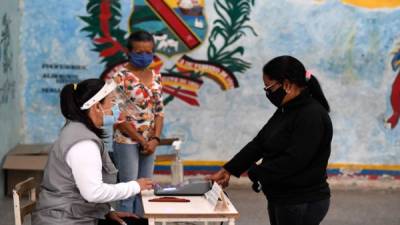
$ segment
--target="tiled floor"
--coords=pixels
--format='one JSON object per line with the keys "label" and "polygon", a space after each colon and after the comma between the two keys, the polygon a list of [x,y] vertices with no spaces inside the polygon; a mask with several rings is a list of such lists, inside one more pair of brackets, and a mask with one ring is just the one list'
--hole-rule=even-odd
{"label": "tiled floor", "polygon": [[[322,225],[400,225],[400,191],[333,191],[331,206],[329,212]],[[249,187],[237,187],[229,188],[227,192],[232,201],[240,212],[240,218],[237,223],[239,225],[254,225],[269,224],[266,211],[266,204],[265,197],[261,194],[257,194],[251,191]],[[12,198],[5,198],[0,201],[0,225],[10,225],[14,224],[12,206]]]}

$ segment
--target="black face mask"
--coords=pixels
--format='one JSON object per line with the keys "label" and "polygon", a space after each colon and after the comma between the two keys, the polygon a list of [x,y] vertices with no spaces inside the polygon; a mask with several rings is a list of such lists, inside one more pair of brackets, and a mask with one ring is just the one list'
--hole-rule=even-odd
{"label": "black face mask", "polygon": [[286,95],[286,93],[282,86],[273,92],[266,92],[266,96],[272,104],[273,104],[277,107],[279,107],[282,103],[283,99]]}

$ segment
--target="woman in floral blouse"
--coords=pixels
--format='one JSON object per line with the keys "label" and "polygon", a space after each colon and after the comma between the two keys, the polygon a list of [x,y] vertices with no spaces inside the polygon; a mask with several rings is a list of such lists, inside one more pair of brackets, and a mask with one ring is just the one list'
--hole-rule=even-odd
{"label": "woman in floral blouse", "polygon": [[[160,141],[160,136],[163,124],[163,104],[161,96],[162,92],[161,79],[161,75],[148,68],[153,59],[154,41],[152,35],[145,31],[137,31],[130,35],[127,42],[129,61],[113,68],[108,74],[108,79],[114,79],[118,85],[118,91],[117,102],[126,115],[125,122],[116,124],[113,139],[114,159],[119,171],[119,176],[120,182],[152,177],[154,168],[155,150]],[[133,212],[143,216],[143,208],[141,202],[140,195],[120,202],[117,208],[121,211]]]}

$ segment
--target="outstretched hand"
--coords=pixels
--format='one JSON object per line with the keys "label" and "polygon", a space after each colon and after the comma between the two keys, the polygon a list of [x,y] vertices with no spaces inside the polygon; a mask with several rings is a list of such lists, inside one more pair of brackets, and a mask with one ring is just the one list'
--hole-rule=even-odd
{"label": "outstretched hand", "polygon": [[227,187],[229,184],[230,177],[231,175],[228,171],[223,168],[220,169],[220,170],[212,175],[206,177],[206,179],[211,180],[216,182],[223,187]]}
{"label": "outstretched hand", "polygon": [[148,190],[153,189],[154,183],[151,179],[147,178],[141,178],[137,180],[137,182],[139,185],[141,190]]}

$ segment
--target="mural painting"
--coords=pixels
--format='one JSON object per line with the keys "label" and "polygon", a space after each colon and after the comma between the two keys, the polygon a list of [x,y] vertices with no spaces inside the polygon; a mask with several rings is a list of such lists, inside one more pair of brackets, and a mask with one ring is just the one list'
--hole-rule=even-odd
{"label": "mural painting", "polygon": [[[189,56],[190,52],[204,43],[207,38],[209,24],[204,8],[204,1],[192,0],[148,0],[144,1],[135,1],[129,20],[129,32],[142,29],[149,31],[154,36],[156,53],[166,57],[166,61],[171,61],[171,57],[176,56],[181,57],[170,67],[163,67],[165,61],[160,57],[155,57],[152,67],[162,72],[163,92],[168,95],[164,101],[166,105],[175,98],[176,98],[192,106],[200,106],[197,93],[202,86],[204,78],[209,78],[216,82],[223,91],[239,87],[236,76],[250,68],[250,63],[239,58],[245,51],[243,46],[231,47],[249,33],[256,35],[252,27],[248,25],[249,15],[255,1],[239,0],[219,0],[215,1],[214,7],[219,17],[213,22],[214,26],[211,30],[208,39],[207,55],[202,59],[195,59]],[[120,28],[121,5],[120,1],[96,0],[90,0],[87,5],[89,15],[80,18],[88,24],[81,30],[88,33],[88,37],[92,39],[96,50],[107,64],[115,66],[126,60],[125,37],[127,31]],[[221,45],[216,44],[219,40]]]}
{"label": "mural painting", "polygon": [[0,73],[1,71],[0,80],[0,106],[7,103],[13,99],[15,99],[16,83],[14,79],[11,79],[11,74],[13,69],[12,64],[13,66],[13,53],[11,47],[11,42],[12,38],[11,36],[10,27],[12,22],[9,16],[5,12],[0,18],[1,19],[0,24]]}
{"label": "mural painting", "polygon": [[391,95],[390,102],[391,102],[392,114],[386,121],[386,126],[389,128],[394,129],[398,124],[398,123],[400,116],[400,48],[392,55],[394,55],[392,60],[391,63],[392,68],[394,72],[398,72],[394,80],[391,91]]}
{"label": "mural painting", "polygon": [[[399,50],[400,2],[389,0],[376,1],[368,0],[315,0],[311,1],[295,0],[270,1],[240,0],[111,0],[91,0],[75,2],[48,0],[38,0],[33,3],[27,0],[23,7],[21,49],[22,73],[26,78],[23,96],[24,102],[26,143],[40,143],[52,141],[64,123],[58,109],[58,91],[64,84],[99,76],[106,67],[111,67],[125,60],[125,39],[133,30],[146,29],[152,33],[156,42],[156,55],[151,67],[161,71],[164,88],[164,101],[167,105],[164,133],[165,137],[179,136],[184,140],[182,156],[193,170],[213,170],[232,156],[252,138],[275,110],[265,99],[261,78],[263,65],[270,59],[278,55],[289,54],[297,57],[318,77],[331,105],[335,132],[332,145],[331,172],[338,173],[349,164],[356,164],[359,172],[366,168],[386,174],[398,174],[400,161],[399,90]],[[34,23],[28,18],[36,18]]]}

